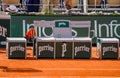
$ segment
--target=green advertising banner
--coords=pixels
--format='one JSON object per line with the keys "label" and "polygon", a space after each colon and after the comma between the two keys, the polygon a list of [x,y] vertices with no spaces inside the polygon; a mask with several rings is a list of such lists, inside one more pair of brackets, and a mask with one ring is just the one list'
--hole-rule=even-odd
{"label": "green advertising banner", "polygon": [[[114,37],[119,39],[120,41],[120,23],[119,25],[120,21],[120,16],[118,15],[109,15],[111,16],[105,15],[90,15],[76,16],[72,16],[68,15],[64,16],[60,15],[62,16],[55,15],[57,16],[48,15],[44,16],[46,15],[36,16],[35,15],[29,16],[30,15],[26,16],[15,15],[11,16],[11,26],[10,30],[11,30],[10,36],[13,37],[24,37],[26,33],[26,32],[29,28],[30,26],[34,26],[34,20],[40,20],[38,21],[42,20],[49,21],[60,20],[64,20],[79,21],[91,21],[91,26],[90,30],[93,30],[95,36],[94,38],[93,36],[92,38],[92,32],[90,32],[91,36],[92,39],[93,38],[93,40],[92,42],[95,43],[95,38],[96,37],[97,37],[102,38],[112,38]],[[52,28],[39,27],[35,29],[37,30],[37,36],[41,36],[48,37],[53,35],[53,33],[51,32],[53,32]],[[72,29],[72,34],[74,37],[78,35],[76,34],[82,33],[81,32],[76,29],[74,29],[76,28]],[[87,31],[86,33],[86,28],[85,30],[84,28],[85,31],[82,32],[84,34],[88,33]],[[65,25],[66,23],[65,27],[68,23],[66,22]],[[57,26],[57,23],[56,24]],[[62,26],[63,28],[63,25]]]}
{"label": "green advertising banner", "polygon": [[0,48],[5,48],[6,44],[6,38],[10,36],[10,19],[0,19]]}

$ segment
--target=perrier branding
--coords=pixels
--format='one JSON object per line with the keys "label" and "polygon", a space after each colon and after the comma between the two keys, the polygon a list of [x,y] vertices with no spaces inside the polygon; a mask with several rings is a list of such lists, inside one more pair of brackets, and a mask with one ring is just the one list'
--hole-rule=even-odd
{"label": "perrier branding", "polygon": [[118,50],[119,52],[118,47],[118,43],[102,43],[101,52],[102,50],[101,58],[104,59],[118,59]]}
{"label": "perrier branding", "polygon": [[9,49],[8,54],[8,58],[15,59],[25,59],[26,57],[26,43],[24,42],[9,42],[9,46],[8,51]]}
{"label": "perrier branding", "polygon": [[91,58],[91,45],[92,43],[91,38],[75,38],[74,41],[74,58],[82,58],[86,59]]}
{"label": "perrier branding", "polygon": [[75,55],[76,57],[77,53],[81,51],[90,52],[90,47],[88,47],[85,45],[83,46],[76,46],[75,49]]}
{"label": "perrier branding", "polygon": [[49,51],[53,52],[54,51],[54,47],[49,45],[50,44],[43,46],[39,46],[38,50],[39,48],[39,53],[37,54],[41,55],[41,52],[44,51]]}
{"label": "perrier branding", "polygon": [[37,42],[37,52],[36,50],[37,54],[36,52],[37,56],[36,54],[37,58],[54,58],[54,42],[48,42],[50,41],[46,42],[47,41],[43,42]]}
{"label": "perrier branding", "polygon": [[100,48],[100,59],[118,59],[119,57],[119,52],[118,54],[119,50],[119,40],[116,38],[98,38],[100,45],[101,46],[97,46]]}
{"label": "perrier branding", "polygon": [[74,42],[74,58],[91,58],[91,43],[89,42]]}
{"label": "perrier branding", "polygon": [[64,39],[63,37],[60,41],[60,39],[56,39],[56,58],[72,58],[73,46],[73,40],[69,39],[64,40]]}
{"label": "perrier branding", "polygon": [[103,55],[104,57],[105,53],[111,51],[117,53],[118,49],[119,48],[115,47],[113,45],[111,46],[103,47]]}
{"label": "perrier branding", "polygon": [[24,38],[7,38],[7,46],[6,44],[7,55],[9,59],[26,59],[26,39]]}
{"label": "perrier branding", "polygon": [[65,21],[64,20],[60,21],[55,21],[55,27],[62,28],[68,28],[69,26],[69,21]]}
{"label": "perrier branding", "polygon": [[20,45],[16,46],[10,46],[10,54],[11,56],[13,52],[18,51],[24,52],[25,51],[25,47],[24,47]]}

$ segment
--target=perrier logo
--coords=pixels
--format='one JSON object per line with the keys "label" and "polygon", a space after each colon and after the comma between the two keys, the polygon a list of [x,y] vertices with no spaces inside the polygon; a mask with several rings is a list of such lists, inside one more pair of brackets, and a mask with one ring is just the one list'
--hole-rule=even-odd
{"label": "perrier logo", "polygon": [[24,47],[20,45],[16,46],[10,46],[10,54],[11,56],[13,52],[18,51],[24,52],[25,51],[25,47]]}
{"label": "perrier logo", "polygon": [[65,43],[63,43],[62,48],[62,57],[66,56],[65,55],[66,50],[67,52],[67,44]]}
{"label": "perrier logo", "polygon": [[55,21],[55,27],[60,27],[61,28],[65,27],[69,27],[69,21]]}
{"label": "perrier logo", "polygon": [[41,55],[41,52],[44,51],[49,51],[53,52],[54,51],[54,47],[53,47],[48,44],[48,45],[43,46],[39,46],[39,55]]}

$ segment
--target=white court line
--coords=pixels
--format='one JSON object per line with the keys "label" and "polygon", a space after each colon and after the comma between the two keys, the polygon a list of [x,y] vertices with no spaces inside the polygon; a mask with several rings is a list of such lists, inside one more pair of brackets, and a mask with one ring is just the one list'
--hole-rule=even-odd
{"label": "white court line", "polygon": [[[79,68],[30,68],[31,69],[43,71],[42,70],[56,71],[81,71],[79,70],[85,71],[89,70],[90,71],[97,71],[95,70],[100,71],[120,71],[120,68],[81,68],[77,67]],[[9,67],[7,68],[13,70],[11,69],[16,70],[17,70],[17,69],[17,68],[9,68]],[[28,70],[29,68],[24,68],[21,70]],[[18,71],[19,69],[18,67],[18,69]]]}
{"label": "white court line", "polygon": [[33,69],[40,70],[109,70],[120,71],[120,68],[112,68],[114,69],[110,68],[111,69],[107,68],[35,68]]}
{"label": "white court line", "polygon": [[120,77],[108,76],[21,76],[17,77],[0,77],[1,78],[120,78]]}
{"label": "white court line", "polygon": [[18,77],[0,77],[1,78],[120,78],[120,77],[108,76],[22,76]]}

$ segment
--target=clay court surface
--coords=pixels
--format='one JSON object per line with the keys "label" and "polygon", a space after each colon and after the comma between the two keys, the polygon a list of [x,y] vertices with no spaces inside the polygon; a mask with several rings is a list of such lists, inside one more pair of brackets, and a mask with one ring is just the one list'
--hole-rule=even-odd
{"label": "clay court surface", "polygon": [[0,78],[85,78],[116,78],[120,77],[120,60],[115,59],[111,60],[113,59],[100,60],[96,55],[96,47],[93,47],[92,52],[92,59],[35,59],[32,54],[32,47],[27,47],[27,58],[26,60],[22,59],[8,59],[6,56],[6,49],[0,49]]}

